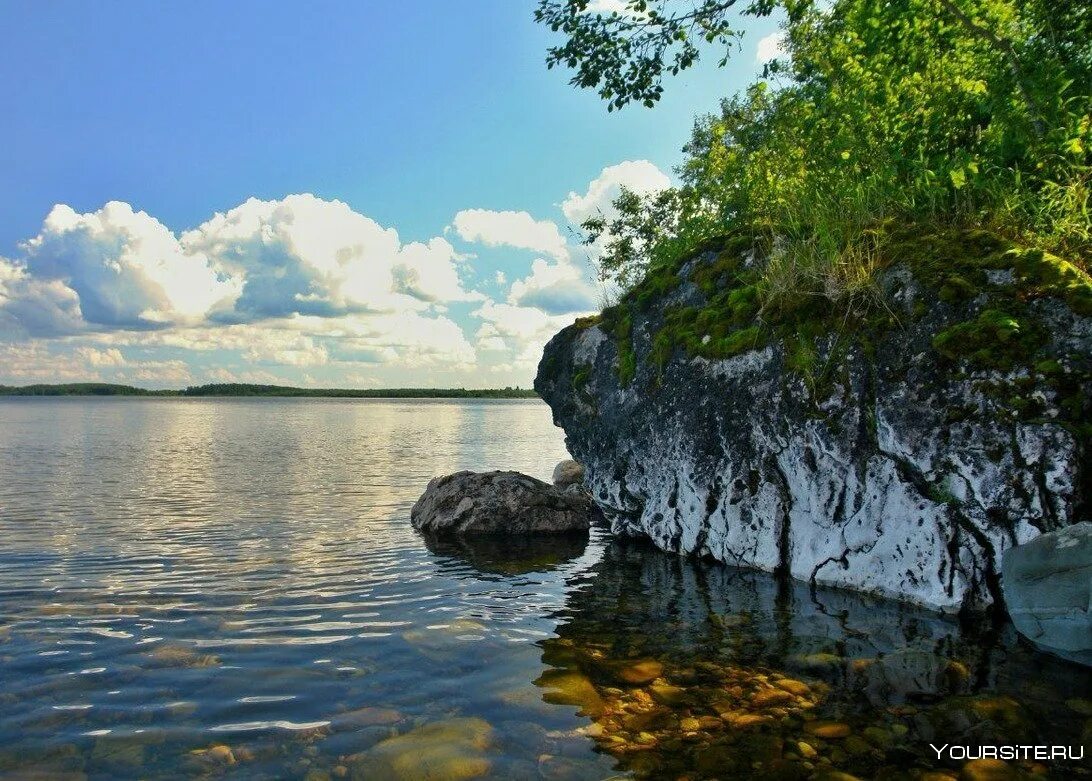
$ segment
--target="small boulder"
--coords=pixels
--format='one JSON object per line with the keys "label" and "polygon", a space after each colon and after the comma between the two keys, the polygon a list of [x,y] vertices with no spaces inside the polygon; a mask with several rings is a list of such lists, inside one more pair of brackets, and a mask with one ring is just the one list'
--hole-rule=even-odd
{"label": "small boulder", "polygon": [[552,478],[554,486],[564,489],[573,485],[582,486],[585,472],[583,465],[574,460],[569,459],[559,462],[553,470]]}
{"label": "small boulder", "polygon": [[438,535],[558,533],[588,530],[597,511],[593,502],[583,493],[567,491],[514,471],[498,471],[483,473],[466,471],[432,479],[411,512],[411,521],[415,529]]}
{"label": "small boulder", "polygon": [[1019,632],[1047,651],[1086,664],[1092,663],[1092,523],[1084,522],[1038,537],[1025,544],[1006,550],[1002,559],[1003,591],[1010,617]]}

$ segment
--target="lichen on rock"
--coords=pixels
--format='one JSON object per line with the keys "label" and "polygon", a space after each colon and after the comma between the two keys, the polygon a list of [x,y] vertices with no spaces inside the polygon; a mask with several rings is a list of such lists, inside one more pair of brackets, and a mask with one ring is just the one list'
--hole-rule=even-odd
{"label": "lichen on rock", "polygon": [[1001,603],[1000,560],[1004,550],[1080,520],[1090,491],[1088,410],[1092,376],[1092,280],[1077,266],[1037,250],[1020,248],[983,232],[917,235],[908,231],[887,237],[876,284],[884,304],[864,313],[842,313],[811,299],[763,313],[756,293],[759,266],[752,243],[736,237],[708,245],[671,268],[656,269],[617,306],[563,330],[547,345],[535,385],[566,433],[569,451],[587,470],[585,483],[611,519],[614,533],[647,537],[666,551],[707,555],[731,564],[790,574],[805,581],[884,594],[949,612]]}

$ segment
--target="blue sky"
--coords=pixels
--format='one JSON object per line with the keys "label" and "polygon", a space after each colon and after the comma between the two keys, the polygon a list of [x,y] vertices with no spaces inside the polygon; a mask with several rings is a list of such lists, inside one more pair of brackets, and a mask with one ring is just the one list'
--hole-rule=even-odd
{"label": "blue sky", "polygon": [[596,95],[569,87],[566,73],[543,65],[551,34],[531,21],[534,3],[502,0],[463,2],[176,3],[82,2],[0,2],[0,98],[6,110],[0,129],[0,383],[111,379],[155,387],[232,379],[348,386],[529,384],[542,343],[553,331],[596,304],[584,252],[570,241],[570,222],[606,206],[621,183],[649,191],[666,184],[694,118],[757,76],[757,43],[777,30],[773,20],[744,20],[747,35],[728,68],[716,69],[711,62],[668,84],[662,104],[609,114]]}

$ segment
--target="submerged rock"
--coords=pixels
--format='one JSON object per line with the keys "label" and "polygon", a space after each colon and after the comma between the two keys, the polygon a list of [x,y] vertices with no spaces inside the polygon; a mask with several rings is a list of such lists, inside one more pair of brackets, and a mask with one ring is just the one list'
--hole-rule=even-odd
{"label": "submerged rock", "polygon": [[546,347],[534,385],[566,434],[567,449],[587,468],[585,483],[619,535],[643,536],[665,550],[711,557],[734,565],[784,573],[804,581],[882,594],[949,612],[982,608],[1001,600],[1001,557],[1006,549],[1075,523],[1091,491],[1086,420],[1092,395],[1092,280],[1074,265],[1041,252],[1014,248],[983,234],[899,238],[874,282],[883,303],[861,316],[813,301],[796,302],[791,313],[759,317],[760,278],[752,246],[732,239],[650,274],[646,281],[597,318],[584,318],[556,335]]}
{"label": "submerged rock", "polygon": [[501,471],[482,473],[466,471],[433,479],[410,512],[413,527],[425,532],[441,535],[466,534],[514,534],[574,532],[588,530],[596,512],[595,506],[588,497],[579,492],[566,491],[517,472]]}
{"label": "submerged rock", "polygon": [[1084,522],[1053,533],[1044,534],[1030,542],[1005,551],[1002,564],[1004,597],[1011,619],[1021,633],[1045,649],[1086,664],[1092,664],[1092,543],[1092,523]]}
{"label": "submerged rock", "polygon": [[481,535],[438,537],[434,535],[427,535],[424,540],[427,548],[435,555],[459,560],[469,564],[482,575],[515,575],[551,571],[583,554],[588,544],[588,535],[576,534],[553,534],[548,536],[524,537],[514,537],[494,535]]}
{"label": "submerged rock", "polygon": [[466,781],[484,776],[489,773],[492,763],[486,752],[493,740],[493,729],[487,722],[479,718],[454,718],[420,727],[404,734],[384,740],[365,753],[350,758],[350,778],[371,781]]}

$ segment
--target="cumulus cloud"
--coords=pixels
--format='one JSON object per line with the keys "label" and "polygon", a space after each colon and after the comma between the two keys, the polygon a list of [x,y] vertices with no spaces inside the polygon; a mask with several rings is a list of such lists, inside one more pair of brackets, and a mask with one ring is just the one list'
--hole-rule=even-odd
{"label": "cumulus cloud", "polygon": [[575,225],[580,225],[588,219],[601,213],[609,217],[615,212],[612,205],[624,186],[642,196],[671,187],[671,179],[652,163],[646,160],[623,161],[623,162],[603,168],[599,175],[590,182],[585,193],[570,192],[561,205],[565,217]]}
{"label": "cumulus cloud", "polygon": [[0,337],[7,338],[48,337],[74,333],[84,329],[86,324],[81,311],[78,294],[60,280],[42,280],[33,278],[27,271],[25,266],[0,257]]}
{"label": "cumulus cloud", "polygon": [[550,315],[583,312],[593,309],[595,305],[595,294],[577,267],[567,262],[549,262],[541,258],[533,261],[531,275],[512,284],[508,299],[509,303],[517,306],[537,308]]}
{"label": "cumulus cloud", "polygon": [[[20,244],[16,258],[0,258],[0,382],[112,381],[176,387],[193,382],[234,381],[300,383],[305,375],[318,384],[456,382],[524,383],[539,360],[543,344],[576,316],[595,309],[595,293],[574,261],[558,223],[521,211],[461,210],[443,235],[405,243],[397,232],[339,202],[305,194],[274,200],[250,199],[184,232],[174,232],[154,217],[118,201],[84,214],[62,204],[51,210],[35,236]],[[669,180],[647,161],[629,161],[604,169],[583,194],[571,193],[562,208],[569,220],[608,204],[623,183],[643,192],[667,185]],[[476,259],[461,242],[535,252],[529,268],[472,269]],[[493,300],[467,283],[476,278],[482,288],[505,291]]]}
{"label": "cumulus cloud", "polygon": [[205,255],[186,252],[170,230],[145,212],[136,211],[128,204],[114,201],[95,212],[79,214],[67,205],[56,205],[47,216],[39,234],[23,244],[26,270],[37,280],[59,282],[75,292],[83,318],[90,323],[109,327],[147,328],[200,319],[212,305],[237,293],[237,282],[218,273]]}
{"label": "cumulus cloud", "polygon": [[444,238],[402,246],[396,231],[356,212],[343,202],[322,200],[312,195],[292,195],[276,202],[252,199],[182,235],[181,242],[189,252],[208,256],[224,271],[242,280],[240,293],[233,302],[215,313],[217,319],[241,321],[294,314],[329,316],[351,313],[424,310],[430,302],[478,300],[482,296],[464,290],[458,271],[459,256]]}
{"label": "cumulus cloud", "polygon": [[476,334],[479,345],[484,350],[494,351],[504,349],[514,356],[513,364],[523,370],[536,366],[541,357],[543,347],[556,332],[573,321],[572,315],[551,315],[538,308],[496,302],[488,300],[472,314],[483,321]]}
{"label": "cumulus cloud", "polygon": [[124,366],[128,363],[118,348],[99,349],[94,347],[76,347],[73,354],[76,359],[90,366],[98,368],[107,367],[119,367]]}
{"label": "cumulus cloud", "polygon": [[784,57],[787,53],[785,46],[786,42],[786,34],[782,30],[768,35],[760,39],[757,44],[756,57],[756,62],[763,64],[775,59]]}
{"label": "cumulus cloud", "polygon": [[556,224],[548,220],[537,220],[525,211],[495,211],[483,209],[470,209],[458,212],[453,219],[452,226],[459,237],[465,241],[479,243],[491,247],[504,246],[547,254],[556,259],[565,260],[569,255],[565,240]]}

